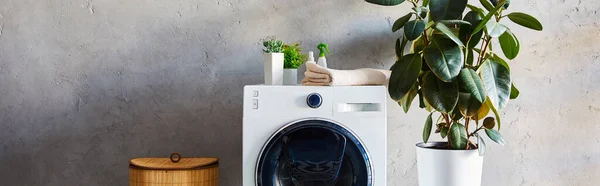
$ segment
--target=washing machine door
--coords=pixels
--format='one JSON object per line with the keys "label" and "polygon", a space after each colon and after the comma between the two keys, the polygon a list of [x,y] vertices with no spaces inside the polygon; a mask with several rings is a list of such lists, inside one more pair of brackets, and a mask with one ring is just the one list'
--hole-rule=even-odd
{"label": "washing machine door", "polygon": [[276,132],[266,143],[262,150],[258,160],[256,171],[256,181],[258,186],[372,186],[372,169],[368,154],[361,141],[349,130],[337,123],[323,119],[306,119],[289,124]]}

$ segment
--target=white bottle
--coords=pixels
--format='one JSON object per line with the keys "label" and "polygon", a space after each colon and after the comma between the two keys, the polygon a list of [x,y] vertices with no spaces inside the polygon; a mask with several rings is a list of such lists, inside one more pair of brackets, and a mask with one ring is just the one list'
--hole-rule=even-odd
{"label": "white bottle", "polygon": [[313,51],[309,51],[308,57],[308,61],[306,62],[315,62],[316,63],[314,60],[314,55]]}
{"label": "white bottle", "polygon": [[318,65],[323,67],[326,68],[327,68],[327,64],[326,59],[323,55],[322,57],[319,57],[317,63]]}

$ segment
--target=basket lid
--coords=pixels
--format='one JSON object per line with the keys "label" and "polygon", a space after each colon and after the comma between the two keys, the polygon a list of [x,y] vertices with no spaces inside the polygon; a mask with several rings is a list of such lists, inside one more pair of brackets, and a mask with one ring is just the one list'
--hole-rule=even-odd
{"label": "basket lid", "polygon": [[191,169],[196,169],[210,166],[218,164],[219,159],[214,157],[202,158],[182,158],[179,153],[172,153],[170,158],[134,158],[129,161],[130,165],[137,168],[148,169],[172,170]]}

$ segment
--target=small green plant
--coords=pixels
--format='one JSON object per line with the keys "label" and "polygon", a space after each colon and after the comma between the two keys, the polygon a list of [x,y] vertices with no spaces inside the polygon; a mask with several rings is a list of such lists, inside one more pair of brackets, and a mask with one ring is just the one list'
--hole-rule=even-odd
{"label": "small green plant", "polygon": [[[511,0],[479,0],[483,8],[468,4],[468,0],[408,0],[413,6],[412,11],[394,22],[391,30],[395,32],[403,28],[404,38],[396,40],[396,50],[397,60],[393,66],[388,89],[390,96],[400,104],[407,113],[413,100],[418,96],[420,106],[430,112],[426,120],[423,132],[423,142],[427,142],[434,126],[436,132],[448,140],[447,146],[439,148],[460,149],[478,148],[481,155],[485,149],[485,142],[478,132],[483,131],[494,142],[503,145],[505,141],[499,132],[501,125],[498,109],[504,108],[509,100],[517,97],[519,92],[511,80],[509,63],[498,54],[492,51],[491,42],[498,42],[505,57],[510,60],[516,57],[521,46],[514,33],[500,21],[508,20],[527,28],[540,31],[544,28],[537,19],[527,14],[519,12],[506,13]],[[365,0],[370,3],[386,6],[402,4],[405,0]],[[410,44],[410,54],[404,54],[404,47]],[[433,121],[432,117],[438,111],[439,119]],[[495,117],[485,117],[492,111]],[[476,138],[477,143],[472,143],[471,138]],[[463,15],[467,6],[470,11]],[[470,124],[475,127],[470,129]]]}
{"label": "small green plant", "polygon": [[262,50],[266,53],[282,53],[284,44],[283,41],[276,39],[273,37],[269,37],[265,39],[263,39],[263,46],[266,47]]}
{"label": "small green plant", "polygon": [[287,45],[287,44],[283,46],[284,60],[284,68],[287,69],[296,69],[306,61],[307,57],[306,55],[301,53],[302,50],[299,43],[296,43],[292,45]]}

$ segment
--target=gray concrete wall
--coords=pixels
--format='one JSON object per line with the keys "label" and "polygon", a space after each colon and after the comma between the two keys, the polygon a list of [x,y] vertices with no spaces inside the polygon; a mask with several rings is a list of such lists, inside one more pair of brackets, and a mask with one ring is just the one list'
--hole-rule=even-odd
{"label": "gray concrete wall", "polygon": [[[391,22],[409,10],[408,4],[398,7],[378,7],[359,0],[281,1],[271,0],[190,0],[168,1],[136,0],[0,0],[0,185],[127,185],[127,162],[132,157],[165,156],[174,151],[190,156],[217,156],[221,158],[221,186],[241,185],[241,148],[242,86],[262,82],[262,61],[259,39],[275,35],[289,42],[301,41],[306,50],[313,49],[320,40],[329,43],[332,51],[328,61],[332,68],[351,69],[364,67],[389,68],[393,62],[393,38],[399,35],[390,34]],[[596,185],[600,180],[600,58],[600,4],[592,0],[514,0],[509,10],[527,12],[537,16],[546,28],[543,32],[530,31],[506,22],[522,41],[521,54],[511,63],[515,83],[521,90],[521,96],[502,111],[503,133],[508,142],[507,146],[490,145],[485,162],[483,185]],[[390,100],[388,185],[416,185],[414,144],[420,140],[422,126],[426,113],[418,110],[405,114]]]}

